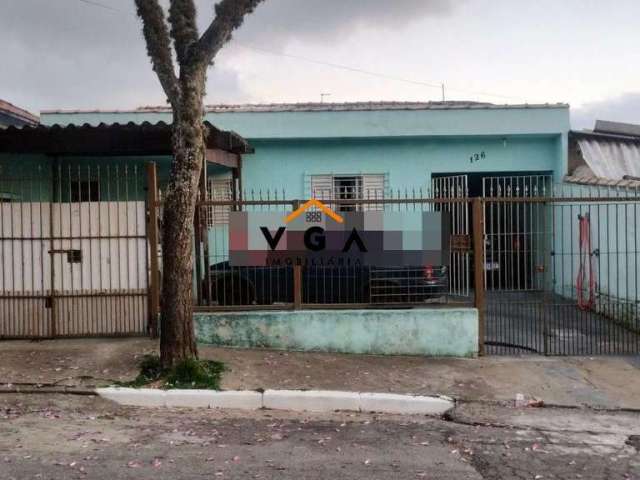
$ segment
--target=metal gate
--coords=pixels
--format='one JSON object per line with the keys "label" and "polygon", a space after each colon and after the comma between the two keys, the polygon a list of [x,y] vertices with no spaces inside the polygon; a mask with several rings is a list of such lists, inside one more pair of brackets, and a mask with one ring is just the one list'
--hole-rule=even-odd
{"label": "metal gate", "polygon": [[46,338],[62,336],[91,336],[145,334],[147,329],[148,309],[148,282],[146,226],[146,206],[144,200],[138,200],[135,188],[145,181],[136,168],[59,165],[55,168],[39,164],[33,176],[0,178],[0,260],[0,338]]}
{"label": "metal gate", "polygon": [[607,354],[640,354],[640,327],[638,285],[640,274],[638,259],[638,227],[640,223],[640,197],[637,190],[564,185],[552,187],[548,177],[506,177],[485,180],[487,196],[484,200],[486,312],[485,351],[490,354],[596,355]]}
{"label": "metal gate", "polygon": [[[468,297],[470,293],[470,258],[469,251],[470,247],[469,224],[469,201],[453,201],[434,204],[434,209],[448,212],[451,217],[451,230],[452,240],[467,244],[465,248],[452,248],[450,255],[450,273],[449,277],[450,287],[450,296]],[[434,199],[468,199],[468,175],[453,175],[453,176],[432,177],[432,193]]]}
{"label": "metal gate", "polygon": [[549,210],[545,204],[526,202],[526,199],[546,197],[551,191],[552,177],[548,175],[529,175],[525,176],[483,177],[483,197],[504,200],[487,203],[485,209],[485,270],[484,274],[485,288],[490,291],[534,291],[543,289],[545,268],[543,252],[547,249],[551,231],[548,219]]}

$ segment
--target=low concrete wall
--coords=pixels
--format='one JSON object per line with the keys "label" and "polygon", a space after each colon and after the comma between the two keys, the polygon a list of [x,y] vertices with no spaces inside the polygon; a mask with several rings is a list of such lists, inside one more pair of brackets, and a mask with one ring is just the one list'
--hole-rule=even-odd
{"label": "low concrete wall", "polygon": [[196,313],[194,317],[197,341],[201,343],[222,346],[251,348],[260,347],[276,349],[367,354],[394,354],[471,357],[477,355],[478,343],[478,311],[473,308],[439,308],[435,309],[371,310],[317,310]]}

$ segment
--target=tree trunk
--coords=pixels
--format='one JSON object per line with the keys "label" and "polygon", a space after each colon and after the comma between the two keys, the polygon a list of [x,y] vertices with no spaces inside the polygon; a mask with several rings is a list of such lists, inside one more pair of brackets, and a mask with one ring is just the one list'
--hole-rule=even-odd
{"label": "tree trunk", "polygon": [[170,367],[183,360],[198,357],[193,325],[193,255],[194,219],[200,176],[205,153],[202,100],[204,93],[205,70],[200,68],[191,70],[184,69],[180,80],[182,91],[180,106],[173,113],[173,146],[174,154],[171,176],[164,201],[163,220],[163,264],[161,342],[160,341],[161,362],[164,367]]}

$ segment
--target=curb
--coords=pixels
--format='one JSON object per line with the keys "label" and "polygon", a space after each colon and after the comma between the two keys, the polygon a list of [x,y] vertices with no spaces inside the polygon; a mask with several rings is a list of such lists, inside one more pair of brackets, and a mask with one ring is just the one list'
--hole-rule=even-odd
{"label": "curb", "polygon": [[421,396],[379,393],[362,393],[354,392],[310,390],[306,391],[296,390],[267,390],[263,392],[254,391],[171,390],[143,389],[109,387],[94,390],[97,395],[122,405],[149,407],[225,408],[247,410],[267,409],[300,412],[322,412],[345,411],[399,414],[413,414],[441,416],[456,406],[454,400],[444,396]]}

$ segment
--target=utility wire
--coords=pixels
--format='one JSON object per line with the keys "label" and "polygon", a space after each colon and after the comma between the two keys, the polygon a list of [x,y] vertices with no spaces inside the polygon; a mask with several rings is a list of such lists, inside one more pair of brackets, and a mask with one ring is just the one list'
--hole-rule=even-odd
{"label": "utility wire", "polygon": [[94,0],[78,0],[78,1],[87,5],[98,7],[100,8],[105,9],[116,12],[125,13],[125,12],[119,9],[117,9],[109,5],[98,2]]}
{"label": "utility wire", "polygon": [[[303,56],[270,50],[241,42],[235,41],[235,45],[245,49],[261,53],[288,58],[337,69],[374,77],[437,89],[444,91],[445,83],[434,83],[410,79],[367,70],[347,65],[318,60]],[[476,91],[446,87],[447,91],[451,91],[475,95],[485,96],[513,100],[523,100],[522,97],[511,96],[483,91]],[[124,11],[94,0],[77,0],[85,4],[125,14]]]}
{"label": "utility wire", "polygon": [[[433,83],[409,79],[401,77],[366,70],[346,65],[318,60],[302,56],[269,50],[236,41],[235,44],[246,49],[268,54],[304,61],[310,63],[321,65],[385,79],[398,81],[406,83],[440,89],[443,87],[443,83]],[[447,87],[447,91],[454,91],[471,94],[496,97],[500,98],[522,100],[520,97],[497,94],[484,91],[476,91],[452,88]]]}
{"label": "utility wire", "polygon": [[317,60],[301,56],[268,50],[239,42],[235,42],[235,44],[243,48],[263,53],[290,58],[316,64],[344,70],[387,79],[392,80],[440,89],[442,84],[431,83],[409,79],[370,71],[346,65]]}

